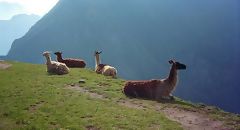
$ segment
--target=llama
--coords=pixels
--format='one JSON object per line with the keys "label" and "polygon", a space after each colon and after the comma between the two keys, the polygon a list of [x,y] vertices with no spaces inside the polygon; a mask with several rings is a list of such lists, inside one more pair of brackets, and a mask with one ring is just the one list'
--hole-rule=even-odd
{"label": "llama", "polygon": [[43,56],[47,57],[46,58],[47,72],[49,73],[61,75],[70,73],[69,72],[69,69],[65,64],[60,62],[52,61],[50,56],[50,52],[47,51],[43,53]]}
{"label": "llama", "polygon": [[142,98],[155,100],[168,99],[173,99],[173,97],[171,94],[171,93],[176,87],[178,78],[177,77],[177,71],[179,70],[186,69],[186,65],[180,63],[173,60],[170,60],[169,63],[173,65],[172,66],[170,70],[170,73],[168,77],[164,79],[157,79],[138,81],[127,81],[124,86],[123,91],[123,92],[126,96],[131,97],[138,98],[136,97]]}
{"label": "llama", "polygon": [[68,67],[72,68],[76,67],[77,68],[84,68],[86,65],[85,61],[81,59],[75,59],[69,58],[65,59],[67,58],[63,59],[62,56],[62,52],[56,52],[53,54],[57,55],[57,61],[63,63],[65,63]]}
{"label": "llama", "polygon": [[105,76],[113,76],[111,77],[116,78],[117,72],[117,70],[113,67],[109,65],[105,64],[101,64],[100,61],[100,55],[102,52],[103,51],[97,52],[99,51],[95,51],[95,72],[99,74],[103,74]]}

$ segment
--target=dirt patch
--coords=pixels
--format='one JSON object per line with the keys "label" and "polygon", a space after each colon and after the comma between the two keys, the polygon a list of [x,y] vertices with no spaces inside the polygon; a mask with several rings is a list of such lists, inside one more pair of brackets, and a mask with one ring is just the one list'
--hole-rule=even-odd
{"label": "dirt patch", "polygon": [[183,110],[176,108],[164,108],[163,112],[169,119],[180,123],[184,129],[189,130],[231,130],[229,129],[224,127],[224,126],[223,122],[219,121],[215,121],[215,120],[209,118],[208,115],[203,114],[196,111],[189,111]]}
{"label": "dirt patch", "polygon": [[100,130],[100,128],[98,128],[92,125],[89,125],[85,127],[86,129],[87,130]]}
{"label": "dirt patch", "polygon": [[89,119],[94,117],[91,115],[84,115],[86,116],[82,116],[79,118],[86,119],[86,118]]}
{"label": "dirt patch", "polygon": [[8,68],[12,66],[13,65],[3,62],[5,61],[0,61],[0,69],[4,69],[3,70]]}
{"label": "dirt patch", "polygon": [[100,82],[96,84],[100,87],[105,87],[110,86],[110,84],[102,82]]}
{"label": "dirt patch", "polygon": [[151,124],[149,127],[150,130],[160,130],[161,126],[157,124]]}
{"label": "dirt patch", "polygon": [[55,122],[51,122],[49,123],[50,129],[59,129],[60,127],[60,125]]}
{"label": "dirt patch", "polygon": [[28,111],[32,113],[39,109],[45,102],[46,101],[38,101],[40,102],[36,102],[35,104],[30,105],[27,109]]}
{"label": "dirt patch", "polygon": [[106,96],[93,92],[83,87],[78,86],[80,85],[76,85],[72,84],[74,85],[67,85],[66,88],[69,89],[81,92],[82,93],[84,93],[88,95],[92,98],[94,98],[106,100],[107,99]]}
{"label": "dirt patch", "polygon": [[141,103],[134,101],[130,100],[126,100],[125,98],[125,100],[121,99],[117,101],[118,104],[124,106],[131,108],[138,109],[146,110],[148,108],[145,106]]}
{"label": "dirt patch", "polygon": [[[179,108],[168,107],[164,107],[159,103],[149,104],[145,104],[140,101],[128,99],[119,99],[121,100],[117,101],[119,105],[125,106],[131,108],[137,109],[141,109],[146,110],[147,108],[154,109],[158,112],[164,113],[167,118],[169,119],[177,122],[180,123],[185,130],[231,130],[230,128],[226,128],[223,123],[224,122],[211,119],[206,113],[202,112],[199,112],[202,110],[196,111],[191,111]],[[153,129],[161,127],[158,125],[152,125],[148,128]]]}

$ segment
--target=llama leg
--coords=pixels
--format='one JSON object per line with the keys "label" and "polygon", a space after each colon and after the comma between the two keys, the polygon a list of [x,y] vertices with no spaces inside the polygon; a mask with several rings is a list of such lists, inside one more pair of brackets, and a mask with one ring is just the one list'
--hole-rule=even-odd
{"label": "llama leg", "polygon": [[163,98],[166,97],[161,94],[157,95],[156,94],[155,98],[157,101],[161,101],[165,99]]}
{"label": "llama leg", "polygon": [[161,98],[165,100],[170,100],[170,97],[168,96],[162,96]]}
{"label": "llama leg", "polygon": [[138,95],[136,91],[134,91],[134,94],[137,99]]}
{"label": "llama leg", "polygon": [[171,100],[174,100],[174,97],[171,93],[169,96]]}
{"label": "llama leg", "polygon": [[161,99],[166,100],[174,100],[174,97],[172,96],[162,96]]}
{"label": "llama leg", "polygon": [[161,98],[165,100],[171,100],[172,98],[171,93],[167,90],[165,91],[164,92]]}

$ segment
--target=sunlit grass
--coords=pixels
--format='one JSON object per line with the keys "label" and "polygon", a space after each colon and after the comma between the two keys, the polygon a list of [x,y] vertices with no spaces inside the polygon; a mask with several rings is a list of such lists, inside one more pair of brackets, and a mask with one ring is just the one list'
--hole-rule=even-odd
{"label": "sunlit grass", "polygon": [[[99,75],[89,69],[71,69],[70,74],[61,76],[55,75],[49,75],[46,71],[45,65],[40,65],[10,62],[14,65],[6,70],[0,70],[0,129],[57,129],[61,128],[70,129],[88,129],[86,128],[112,129],[182,129],[178,123],[168,120],[163,114],[152,109],[134,109],[117,104],[117,100],[127,98],[121,93],[121,88],[124,83],[124,80],[118,79],[113,79]],[[94,98],[84,93],[66,88],[66,85],[77,84],[91,91],[105,96],[106,100]],[[86,82],[82,84],[77,82],[82,79]]]}

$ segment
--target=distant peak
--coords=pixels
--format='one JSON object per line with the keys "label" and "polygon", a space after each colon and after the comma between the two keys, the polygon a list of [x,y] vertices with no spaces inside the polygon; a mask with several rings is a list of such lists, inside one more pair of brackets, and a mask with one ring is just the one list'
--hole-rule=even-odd
{"label": "distant peak", "polygon": [[41,18],[41,16],[34,14],[19,14],[15,15],[10,19],[13,20],[21,18],[29,18],[30,17]]}

